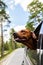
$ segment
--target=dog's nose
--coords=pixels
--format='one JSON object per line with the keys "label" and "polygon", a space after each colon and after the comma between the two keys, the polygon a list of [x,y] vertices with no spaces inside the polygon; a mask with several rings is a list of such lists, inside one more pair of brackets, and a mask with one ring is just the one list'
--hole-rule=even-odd
{"label": "dog's nose", "polygon": [[15,35],[17,33],[15,32],[12,34]]}
{"label": "dog's nose", "polygon": [[18,34],[15,32],[12,34],[15,36]]}
{"label": "dog's nose", "polygon": [[15,31],[13,34],[14,38],[18,37],[17,36],[17,33]]}

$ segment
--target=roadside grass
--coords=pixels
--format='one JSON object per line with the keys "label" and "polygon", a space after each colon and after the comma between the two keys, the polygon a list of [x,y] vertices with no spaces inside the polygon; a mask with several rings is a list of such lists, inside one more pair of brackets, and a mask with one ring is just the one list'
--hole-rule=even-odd
{"label": "roadside grass", "polygon": [[9,51],[4,51],[4,56],[2,58],[0,55],[0,60],[4,59],[5,57],[13,51],[15,50],[7,50]]}
{"label": "roadside grass", "polygon": [[[4,49],[5,47],[6,52],[5,50],[4,52],[4,56],[2,58],[1,56],[1,52],[0,53],[0,60],[1,60],[7,56],[9,54],[18,48],[23,48],[25,46],[23,45],[20,43],[21,44],[17,43],[16,44],[16,45],[14,49],[12,47],[9,43],[9,48],[9,49],[6,50],[7,47],[5,45]],[[0,50],[1,51],[1,49]]]}

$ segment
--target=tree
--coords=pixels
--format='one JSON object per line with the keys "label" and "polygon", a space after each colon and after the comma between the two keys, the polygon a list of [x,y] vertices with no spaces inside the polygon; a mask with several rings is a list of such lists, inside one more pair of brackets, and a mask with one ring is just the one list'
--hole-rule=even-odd
{"label": "tree", "polygon": [[9,50],[9,45],[7,41],[6,42],[5,44],[4,42],[4,49],[5,51]]}
{"label": "tree", "polygon": [[[30,13],[29,19],[27,25],[26,25],[27,27],[29,23],[30,24],[29,22],[33,22],[35,25],[37,22],[41,22],[43,18],[43,3],[39,2],[39,0],[34,0],[27,6],[29,7],[27,7]],[[33,25],[32,26],[33,28]]]}
{"label": "tree", "polygon": [[34,30],[34,26],[33,28],[34,22],[27,22],[27,25],[25,26],[27,30],[28,29],[32,31]]}
{"label": "tree", "polygon": [[3,21],[4,23],[7,19],[7,23],[8,21],[10,23],[9,19],[9,15],[6,13],[5,9],[7,6],[7,4],[6,6],[4,2],[0,0],[0,21],[1,33],[1,56],[2,58],[4,54],[2,53],[4,53],[4,49],[3,40]]}
{"label": "tree", "polygon": [[16,49],[16,44],[13,39],[13,33],[16,31],[12,28],[10,32],[10,38],[11,36],[10,41],[11,43],[10,44],[12,45],[12,49]]}

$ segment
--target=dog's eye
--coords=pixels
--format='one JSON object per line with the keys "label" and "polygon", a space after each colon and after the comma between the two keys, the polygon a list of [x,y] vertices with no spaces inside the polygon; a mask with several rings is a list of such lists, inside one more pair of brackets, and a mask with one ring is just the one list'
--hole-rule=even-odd
{"label": "dog's eye", "polygon": [[26,32],[23,30],[21,30],[21,32]]}

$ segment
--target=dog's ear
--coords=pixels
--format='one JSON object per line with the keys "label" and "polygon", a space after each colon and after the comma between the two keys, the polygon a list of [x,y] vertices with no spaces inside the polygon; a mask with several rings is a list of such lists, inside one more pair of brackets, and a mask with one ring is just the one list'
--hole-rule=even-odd
{"label": "dog's ear", "polygon": [[32,37],[33,39],[37,39],[37,38],[34,32],[31,32]]}

